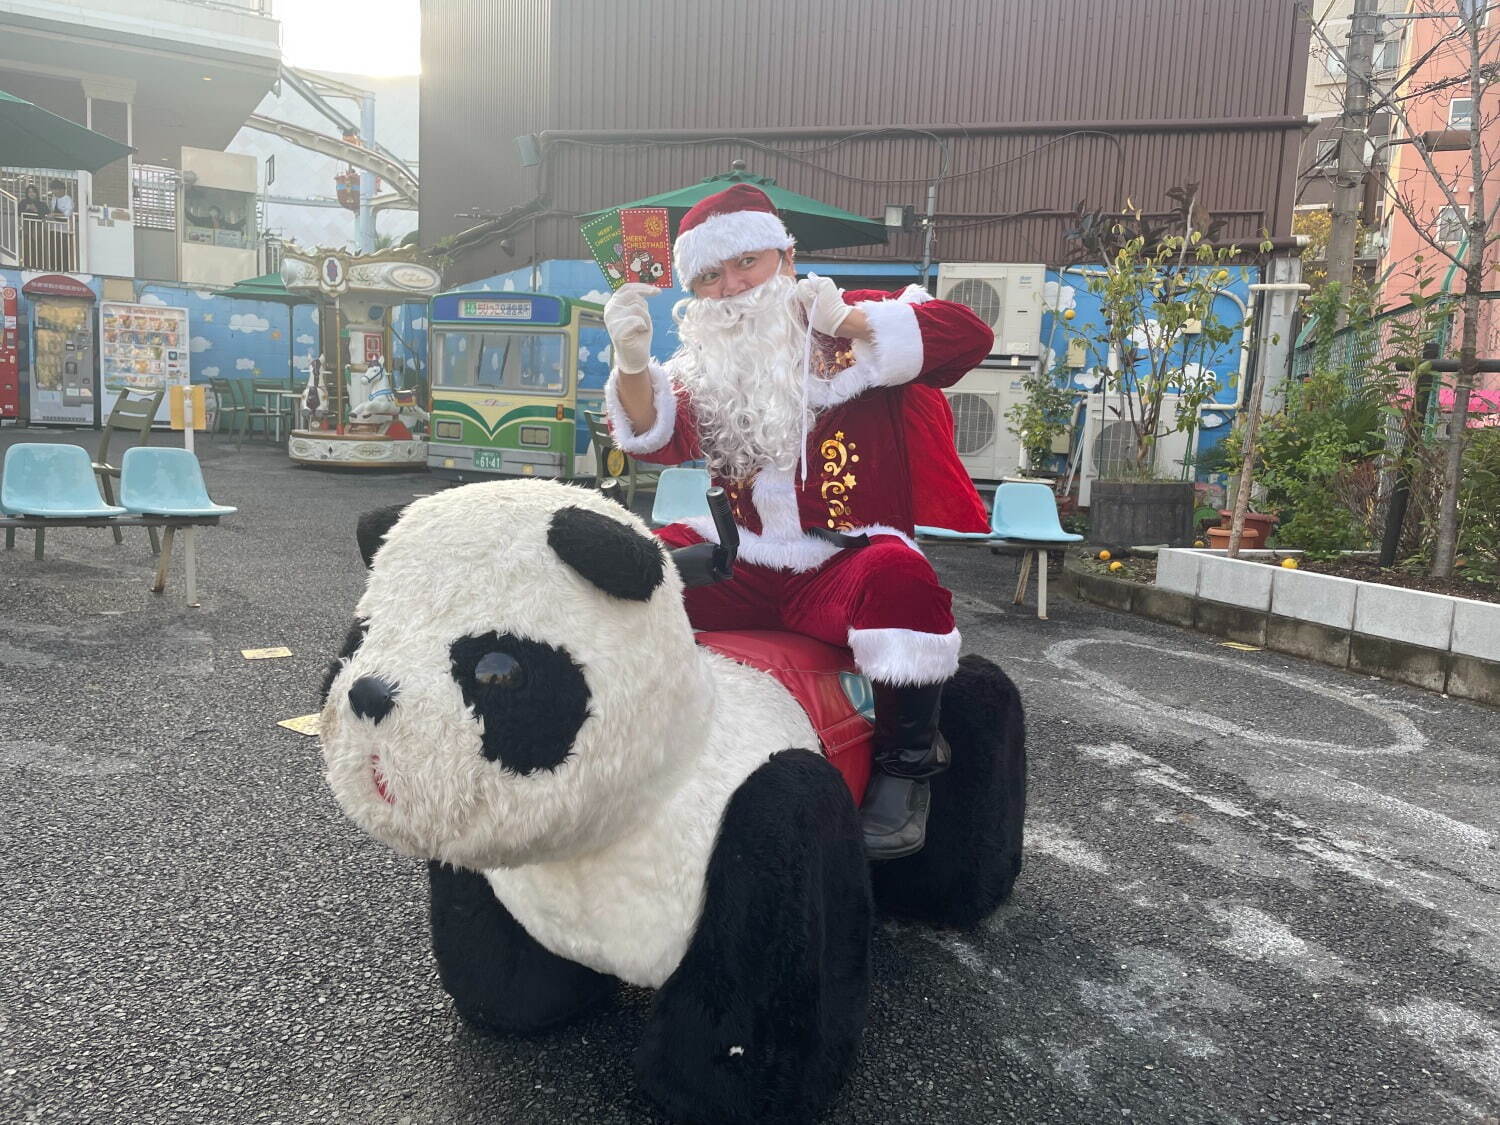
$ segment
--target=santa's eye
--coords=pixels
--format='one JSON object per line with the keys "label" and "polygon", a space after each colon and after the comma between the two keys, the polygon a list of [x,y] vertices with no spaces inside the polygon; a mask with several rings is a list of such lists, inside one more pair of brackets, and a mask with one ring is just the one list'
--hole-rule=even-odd
{"label": "santa's eye", "polygon": [[474,676],[477,683],[492,687],[513,688],[520,685],[524,675],[521,664],[513,657],[503,652],[490,652],[479,660],[475,667]]}

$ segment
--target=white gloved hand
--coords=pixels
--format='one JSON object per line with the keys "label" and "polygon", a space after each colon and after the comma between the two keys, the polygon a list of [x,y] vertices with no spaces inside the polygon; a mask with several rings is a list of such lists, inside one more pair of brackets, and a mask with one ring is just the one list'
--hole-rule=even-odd
{"label": "white gloved hand", "polygon": [[807,311],[809,322],[814,330],[826,336],[838,337],[844,320],[854,309],[844,302],[842,292],[831,279],[814,274],[810,274],[798,282],[796,288],[797,297]]}
{"label": "white gloved hand", "polygon": [[627,283],[614,293],[606,303],[603,316],[606,328],[611,339],[615,367],[621,372],[635,374],[648,370],[651,356],[652,325],[647,301],[650,296],[661,291],[656,287],[641,283]]}

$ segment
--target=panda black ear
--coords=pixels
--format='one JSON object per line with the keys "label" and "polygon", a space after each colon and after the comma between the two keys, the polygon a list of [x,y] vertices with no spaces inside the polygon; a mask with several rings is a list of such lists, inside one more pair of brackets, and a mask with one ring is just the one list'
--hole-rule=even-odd
{"label": "panda black ear", "polygon": [[357,521],[356,538],[361,557],[367,569],[372,566],[374,555],[381,545],[385,535],[398,520],[406,505],[393,505],[388,507],[376,509],[362,514]]}
{"label": "panda black ear", "polygon": [[623,522],[590,510],[571,506],[559,509],[553,514],[548,533],[548,543],[562,561],[581,576],[607,594],[626,600],[647,601],[662,581],[664,572],[663,552],[654,538],[642,535]]}

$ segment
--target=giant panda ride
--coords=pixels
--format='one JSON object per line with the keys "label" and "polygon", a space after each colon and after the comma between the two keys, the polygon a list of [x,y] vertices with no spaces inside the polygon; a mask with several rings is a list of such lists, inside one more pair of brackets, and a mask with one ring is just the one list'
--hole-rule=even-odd
{"label": "giant panda ride", "polygon": [[727,579],[734,563],[733,525],[720,495],[712,499],[723,541],[667,553],[639,519],[598,492],[547,481],[474,483],[361,517],[358,539],[370,575],[348,637],[326,680],[321,735],[329,783],[343,809],[362,829],[400,851],[429,861],[431,938],[441,980],[463,1018],[494,1033],[523,1034],[560,1024],[606,1000],[619,980],[658,991],[635,1063],[641,1087],[676,1120],[744,1124],[810,1122],[836,1093],[852,1065],[864,1024],[873,907],[943,925],[973,925],[1007,897],[1020,867],[1025,791],[1024,717],[1014,684],[991,662],[967,656],[945,691],[940,725],[953,750],[952,768],[934,779],[926,847],[916,855],[872,866],[864,858],[856,805],[870,771],[868,734],[837,682],[853,665],[847,652],[787,633],[693,635],[681,599],[684,584]]}

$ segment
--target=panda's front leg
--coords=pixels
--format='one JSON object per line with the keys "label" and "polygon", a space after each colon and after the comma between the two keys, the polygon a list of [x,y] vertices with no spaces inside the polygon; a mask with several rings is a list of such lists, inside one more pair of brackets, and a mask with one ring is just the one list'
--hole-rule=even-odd
{"label": "panda's front leg", "polygon": [[431,861],[428,868],[431,897],[430,910],[431,938],[441,981],[462,1018],[486,1030],[515,1034],[539,1031],[575,1018],[611,995],[617,980],[551,953],[534,940],[503,906],[481,874]]}
{"label": "panda's front leg", "polygon": [[635,1062],[643,1088],[676,1119],[720,1125],[791,1125],[812,1120],[837,1092],[852,1065],[864,1023],[868,991],[868,952],[872,913],[868,871],[857,812],[840,775],[821,756],[801,749],[779,752],[746,780],[729,802],[708,868],[702,917],[682,962],[662,987]]}

